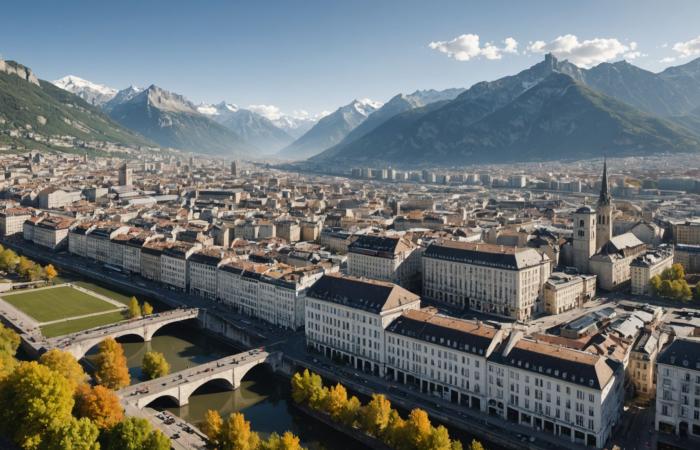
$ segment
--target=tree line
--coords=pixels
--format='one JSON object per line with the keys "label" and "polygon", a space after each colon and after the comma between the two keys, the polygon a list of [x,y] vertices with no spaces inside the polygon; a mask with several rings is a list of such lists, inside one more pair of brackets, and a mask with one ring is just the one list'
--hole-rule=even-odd
{"label": "tree line", "polygon": [[700,302],[700,282],[692,289],[685,279],[686,275],[683,265],[679,263],[675,263],[671,267],[666,269],[659,275],[655,275],[649,280],[651,288],[653,294],[663,297],[675,299],[683,301],[689,301],[693,299]]}
{"label": "tree line", "polygon": [[43,354],[38,361],[19,361],[14,357],[21,339],[14,331],[0,325],[0,423],[0,433],[24,450],[169,450],[171,446],[170,439],[158,430],[154,430],[146,419],[125,416],[124,411],[114,390],[128,385],[130,381],[123,350],[112,338],[101,343],[98,357],[98,367],[95,377],[97,384],[93,386],[89,384],[90,379],[76,359],[69,353],[55,348]]}
{"label": "tree line", "polygon": [[[344,426],[361,431],[381,441],[389,447],[398,450],[459,450],[463,449],[461,441],[451,439],[447,429],[441,425],[436,427],[431,424],[428,414],[420,408],[413,409],[405,420],[391,405],[390,401],[382,394],[373,394],[370,401],[363,406],[356,396],[349,396],[345,387],[339,383],[329,388],[323,385],[322,377],[305,369],[302,373],[296,372],[291,379],[292,397],[295,402],[327,415],[334,421]],[[483,450],[483,446],[475,439],[469,446],[469,450]]]}
{"label": "tree line", "polygon": [[268,439],[261,438],[259,434],[252,430],[250,422],[246,420],[243,414],[238,412],[231,414],[225,422],[216,410],[207,410],[202,426],[202,430],[206,435],[212,448],[219,450],[302,450],[300,439],[292,433],[288,431],[280,435],[273,432]]}
{"label": "tree line", "polygon": [[154,310],[149,302],[145,302],[141,305],[138,300],[135,296],[132,296],[128,305],[129,319],[138,318],[149,315],[153,314]]}
{"label": "tree line", "polygon": [[24,256],[20,256],[14,251],[10,249],[6,249],[0,244],[0,270],[9,273],[13,273],[22,279],[29,281],[34,281],[45,280],[50,282],[59,275],[52,263],[42,267],[41,265]]}

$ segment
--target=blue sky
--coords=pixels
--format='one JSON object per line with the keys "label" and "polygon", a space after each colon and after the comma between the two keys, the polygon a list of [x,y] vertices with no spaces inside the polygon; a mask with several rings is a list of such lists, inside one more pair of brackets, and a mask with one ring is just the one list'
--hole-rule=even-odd
{"label": "blue sky", "polygon": [[[194,101],[216,102],[223,99],[241,105],[273,105],[288,113],[298,109],[316,113],[365,97],[385,101],[398,92],[410,92],[416,89],[461,87],[513,73],[539,61],[544,51],[553,49],[588,62],[633,57],[636,65],[655,71],[700,56],[700,1],[614,1],[439,1],[388,0],[188,1],[123,1],[116,2],[42,1],[3,3],[0,31],[0,53],[4,59],[15,59],[33,68],[40,78],[53,79],[72,74],[117,88],[154,84],[185,95]],[[518,42],[515,51],[508,50],[503,41],[509,37]],[[450,42],[462,35],[478,35],[480,45],[475,48],[473,36]]]}

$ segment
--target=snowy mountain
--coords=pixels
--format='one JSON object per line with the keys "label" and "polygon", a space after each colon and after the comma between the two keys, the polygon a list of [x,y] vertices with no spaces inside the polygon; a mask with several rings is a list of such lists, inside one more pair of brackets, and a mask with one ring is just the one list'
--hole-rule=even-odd
{"label": "snowy mountain", "polygon": [[342,140],[354,129],[363,122],[373,113],[383,105],[381,103],[367,99],[355,100],[349,104],[339,108],[334,112],[322,118],[307,132],[291,144],[279,152],[278,156],[283,159],[294,160],[304,159],[317,154],[333,146]]}
{"label": "snowy mountain", "polygon": [[137,87],[132,85],[128,87],[117,92],[115,96],[111,99],[102,105],[103,109],[108,112],[112,110],[115,106],[121,104],[130,100],[140,93],[145,89]]}
{"label": "snowy mountain", "polygon": [[275,119],[271,119],[274,124],[295,139],[300,137],[314,126],[320,118],[324,117],[326,114],[311,116],[307,114],[301,115],[282,115]]}
{"label": "snowy mountain", "polygon": [[199,112],[196,106],[181,95],[167,91],[154,85],[152,85],[125,102],[115,105],[109,112],[110,116],[119,123],[147,137],[163,146],[201,153],[240,157],[244,155],[253,156],[257,153],[256,149],[235,132]]}
{"label": "snowy mountain", "polygon": [[248,142],[261,150],[261,155],[266,155],[274,153],[292,142],[294,138],[278,127],[269,119],[249,109],[240,108],[236,105],[223,102],[214,105],[200,104],[197,108],[198,112],[207,116],[228,128],[236,133]]}
{"label": "snowy mountain", "polygon": [[96,106],[100,106],[113,98],[117,94],[117,90],[100,84],[94,83],[73,75],[69,75],[51,82],[56,86],[77,95],[89,103]]}

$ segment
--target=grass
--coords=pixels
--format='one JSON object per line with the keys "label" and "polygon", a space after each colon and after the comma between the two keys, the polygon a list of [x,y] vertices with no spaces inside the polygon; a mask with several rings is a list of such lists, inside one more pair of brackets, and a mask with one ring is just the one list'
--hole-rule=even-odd
{"label": "grass", "polygon": [[125,295],[107,288],[88,282],[84,281],[72,281],[72,283],[76,285],[95,292],[118,302],[128,305],[131,298],[131,296]]}
{"label": "grass", "polygon": [[115,310],[115,306],[98,298],[67,286],[62,286],[38,290],[32,290],[16,294],[4,295],[3,299],[39,322],[46,322],[94,313]]}
{"label": "grass", "polygon": [[41,327],[42,334],[48,338],[64,335],[104,325],[115,323],[126,319],[126,311],[114,311],[94,316],[70,320],[48,325]]}

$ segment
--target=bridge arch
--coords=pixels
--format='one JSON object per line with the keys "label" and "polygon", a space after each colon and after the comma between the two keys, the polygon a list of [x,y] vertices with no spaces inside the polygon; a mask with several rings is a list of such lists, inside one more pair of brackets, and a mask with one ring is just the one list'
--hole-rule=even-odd
{"label": "bridge arch", "polygon": [[189,402],[189,398],[199,389],[207,385],[217,383],[224,386],[228,390],[234,391],[238,386],[234,384],[234,380],[232,379],[233,371],[229,371],[222,373],[216,373],[211,376],[193,382],[183,387],[180,391],[180,398],[181,404],[186,404]]}

